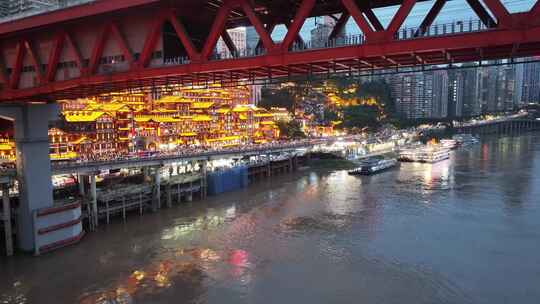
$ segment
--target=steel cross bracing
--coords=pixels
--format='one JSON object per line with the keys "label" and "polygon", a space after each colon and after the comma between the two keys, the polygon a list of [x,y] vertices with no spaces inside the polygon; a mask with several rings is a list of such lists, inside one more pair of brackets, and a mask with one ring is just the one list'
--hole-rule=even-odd
{"label": "steel cross bracing", "polygon": [[[466,0],[478,17],[479,21],[464,21],[440,26],[432,24],[449,0],[435,0],[430,10],[426,11],[423,21],[415,29],[404,29],[403,24],[417,2],[425,0],[378,0],[366,1],[344,0],[190,0],[177,1],[156,0],[99,0],[95,2],[28,18],[0,24],[0,102],[46,102],[128,89],[180,84],[202,85],[218,81],[224,84],[248,83],[260,79],[274,79],[300,74],[358,73],[380,69],[534,56],[540,54],[540,0],[528,12],[510,13],[500,0]],[[299,33],[308,17],[331,15],[337,22],[324,47],[315,48],[301,38]],[[240,26],[253,26],[261,40],[255,50],[246,50],[235,45],[227,30]],[[373,12],[373,8],[399,5],[397,12],[386,28]],[[341,30],[352,17],[363,33],[357,37],[340,37]],[[217,58],[214,51],[220,36],[232,54],[232,58]],[[271,36],[272,30],[279,24],[285,25],[288,31],[282,41],[274,41]]]}

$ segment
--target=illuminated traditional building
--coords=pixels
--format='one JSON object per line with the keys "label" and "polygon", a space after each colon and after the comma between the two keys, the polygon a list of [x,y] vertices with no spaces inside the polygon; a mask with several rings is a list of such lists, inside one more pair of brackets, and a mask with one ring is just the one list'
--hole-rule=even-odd
{"label": "illuminated traditional building", "polygon": [[[195,87],[179,88],[168,92],[169,95],[153,99],[147,93],[111,93],[84,99],[59,101],[61,112],[61,119],[49,132],[51,158],[55,160],[98,157],[102,155],[122,154],[144,150],[170,150],[185,146],[206,146],[219,147],[234,146],[256,142],[267,142],[279,137],[279,129],[274,121],[281,120],[290,120],[290,115],[286,109],[277,108],[269,110],[262,109],[250,104],[250,92],[247,87],[229,88],[225,89],[216,84],[207,89]],[[0,158],[12,160],[15,156],[14,144],[7,139],[5,143],[0,141]]]}
{"label": "illuminated traditional building", "polygon": [[115,126],[115,121],[113,116],[102,111],[67,111],[63,113],[64,120],[63,129],[67,132],[81,136],[85,136],[87,139],[92,141],[92,153],[94,154],[113,153],[118,152],[118,131]]}
{"label": "illuminated traditional building", "polygon": [[76,142],[75,144],[74,136],[58,128],[51,128],[48,132],[49,137],[50,151],[51,160],[73,159],[77,157],[78,155],[75,148]]}
{"label": "illuminated traditional building", "polygon": [[15,160],[16,151],[15,144],[13,141],[8,138],[0,138],[0,162],[12,161]]}

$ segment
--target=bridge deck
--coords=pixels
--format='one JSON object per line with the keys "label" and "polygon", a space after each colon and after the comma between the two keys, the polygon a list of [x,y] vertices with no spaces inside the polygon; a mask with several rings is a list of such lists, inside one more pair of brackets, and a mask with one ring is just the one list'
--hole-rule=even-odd
{"label": "bridge deck", "polygon": [[[314,0],[186,0],[182,1],[150,0],[102,0],[96,2],[19,20],[0,24],[0,100],[4,102],[38,102],[77,98],[128,89],[151,90],[157,86],[184,85],[205,85],[216,82],[228,86],[261,82],[298,75],[311,76],[345,73],[367,75],[377,70],[448,64],[534,56],[540,54],[540,0],[528,12],[510,13],[499,0],[484,1],[485,5],[479,0],[470,0],[479,20],[462,20],[440,25],[432,23],[441,11],[441,6],[433,6],[429,11],[413,14],[425,14],[424,19],[416,28],[403,28],[404,20],[412,14],[416,3],[423,0],[375,0],[369,1],[339,0],[318,1]],[[308,17],[341,14],[332,32],[322,46],[303,41],[299,33]],[[244,50],[232,42],[226,29],[240,25],[253,25],[260,39],[259,47]],[[387,27],[383,26],[371,8],[401,4]],[[339,33],[350,18],[356,22],[363,34],[341,37]],[[213,52],[220,37],[226,41],[231,55],[230,59],[219,57]],[[273,28],[281,23],[288,28],[282,41],[274,41],[271,35]]]}

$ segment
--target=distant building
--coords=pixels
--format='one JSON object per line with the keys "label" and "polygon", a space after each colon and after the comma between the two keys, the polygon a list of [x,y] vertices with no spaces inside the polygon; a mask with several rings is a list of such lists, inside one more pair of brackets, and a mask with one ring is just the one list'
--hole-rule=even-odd
{"label": "distant building", "polygon": [[481,114],[481,104],[479,98],[478,84],[479,80],[478,73],[478,68],[472,68],[464,69],[459,71],[462,76],[463,81],[462,90],[463,101],[462,116],[467,117],[476,116]]}
{"label": "distant building", "polygon": [[58,0],[1,0],[2,4],[0,6],[0,10],[2,10],[4,16],[14,16],[16,15],[30,13],[34,11],[47,10],[56,9],[60,7],[61,2]]}
{"label": "distant building", "polygon": [[461,71],[451,70],[453,71],[449,71],[449,81],[448,90],[449,94],[448,101],[448,117],[455,118],[463,116],[464,100],[464,73]]}
{"label": "distant building", "polygon": [[[246,27],[239,27],[237,28],[227,30],[230,37],[235,46],[237,51],[241,52],[245,52],[246,48]],[[221,37],[216,46],[216,50],[218,55],[222,57],[230,57],[231,55],[230,51],[225,43]]]}
{"label": "distant building", "polygon": [[249,50],[255,50],[259,42],[259,36],[256,30],[253,26],[246,28],[246,48]]}
{"label": "distant building", "polygon": [[87,0],[83,1],[79,0],[0,0],[0,18],[5,17],[16,17],[18,16],[23,17],[48,11],[58,9],[69,6],[74,5],[80,4],[83,2],[92,2],[95,0]]}
{"label": "distant building", "polygon": [[431,112],[429,116],[432,118],[444,118],[448,116],[449,94],[448,80],[449,82],[448,71],[442,70],[433,72],[433,78],[432,82],[433,86],[431,103]]}
{"label": "distant building", "polygon": [[[315,27],[310,31],[311,37],[311,48],[322,48],[327,46],[330,34],[331,34],[336,24],[336,19],[330,16],[324,16],[321,23],[317,23]],[[340,44],[339,43],[339,39],[344,37],[346,34],[346,30],[343,26],[342,32],[338,34],[335,38],[336,38],[336,43]]]}
{"label": "distant building", "polygon": [[395,99],[397,112],[400,117],[407,119],[413,119],[430,118],[432,114],[433,84],[433,73],[411,73],[409,74],[398,74],[391,77],[392,94]]}
{"label": "distant building", "polygon": [[[521,103],[540,103],[540,62],[533,62],[531,63],[525,63],[523,66],[523,78],[521,90]],[[535,59],[540,59],[539,57]]]}
{"label": "distant building", "polygon": [[333,28],[329,25],[322,23],[323,24],[318,24],[315,28],[311,30],[311,47],[314,48],[321,48],[326,47],[330,33],[331,33]]}
{"label": "distant building", "polygon": [[521,108],[523,105],[522,99],[523,95],[523,86],[524,68],[524,64],[516,64],[515,69],[515,74],[516,72],[515,79],[515,87],[514,102],[517,106]]}
{"label": "distant building", "polygon": [[516,65],[509,65],[499,66],[499,74],[500,76],[498,88],[499,92],[498,92],[501,103],[501,108],[498,110],[511,111],[517,108],[516,99],[515,100],[516,90]]}
{"label": "distant building", "polygon": [[251,85],[250,87],[249,85],[250,93],[250,104],[257,105],[259,105],[259,103],[261,99],[262,93],[262,85]]}
{"label": "distant building", "polygon": [[0,1],[0,18],[5,17],[10,15],[10,9],[9,2],[7,1]]}

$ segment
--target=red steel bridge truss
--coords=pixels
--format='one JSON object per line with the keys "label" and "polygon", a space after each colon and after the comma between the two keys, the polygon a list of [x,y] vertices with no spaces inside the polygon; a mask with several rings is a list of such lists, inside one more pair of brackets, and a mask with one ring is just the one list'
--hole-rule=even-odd
{"label": "red steel bridge truss", "polygon": [[[96,94],[129,89],[182,84],[202,85],[214,82],[226,84],[247,83],[263,79],[275,79],[297,75],[310,75],[340,73],[362,73],[382,69],[458,63],[533,56],[540,54],[540,0],[528,12],[510,13],[500,0],[466,0],[478,18],[478,24],[468,20],[435,28],[434,21],[449,0],[432,0],[433,5],[425,13],[419,26],[413,29],[404,29],[403,24],[415,5],[426,0],[223,0],[100,0],[90,3],[0,24],[0,102],[39,102],[82,97]],[[303,41],[299,33],[307,18],[315,16],[332,16],[337,21],[324,46],[314,47]],[[259,37],[259,44],[255,50],[239,50],[227,30],[241,26],[253,26]],[[386,28],[373,12],[374,8],[400,6]],[[343,28],[351,17],[362,32],[361,36],[339,38]],[[232,55],[227,58],[217,58],[214,51],[220,36]],[[285,25],[288,31],[281,41],[274,41],[270,33],[278,25]]]}

